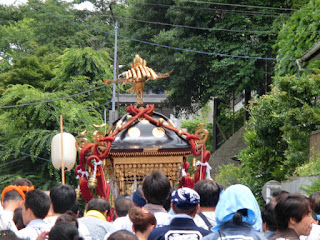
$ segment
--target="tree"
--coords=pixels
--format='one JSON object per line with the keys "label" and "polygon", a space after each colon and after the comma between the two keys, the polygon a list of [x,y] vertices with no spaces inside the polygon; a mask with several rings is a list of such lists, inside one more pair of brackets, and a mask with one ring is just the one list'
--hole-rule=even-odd
{"label": "tree", "polygon": [[251,117],[244,137],[249,147],[241,151],[239,158],[244,165],[246,174],[242,180],[255,189],[261,189],[262,185],[269,180],[276,180],[280,181],[291,177],[297,167],[305,163],[308,158],[308,144],[310,132],[318,129],[317,124],[320,119],[320,107],[317,105],[316,100],[320,93],[319,89],[320,85],[320,74],[314,75],[278,77],[275,80],[275,85],[270,94],[255,99],[250,106]]}
{"label": "tree", "polygon": [[[53,169],[51,162],[47,162],[50,158],[50,146],[52,137],[59,132],[59,116],[64,115],[64,130],[76,136],[78,131],[81,132],[85,129],[92,132],[93,130],[92,123],[102,123],[101,115],[91,106],[89,102],[82,102],[78,103],[72,99],[47,102],[49,100],[61,97],[64,92],[50,93],[46,93],[29,85],[23,85],[17,84],[11,86],[2,94],[0,106],[0,142],[2,143],[0,147],[1,171],[1,176],[12,174],[27,177],[34,181],[37,187],[42,187],[42,189],[47,189],[59,179],[58,172]],[[20,106],[9,108],[2,108],[5,106],[15,105],[26,104],[25,106]],[[45,102],[38,104],[29,104],[34,102]],[[75,175],[71,173],[70,177]]]}
{"label": "tree", "polygon": [[[311,0],[299,10],[294,12],[286,24],[282,27],[278,37],[276,45],[274,46],[277,50],[278,54],[277,58],[292,59],[298,59],[320,39],[318,33],[319,25],[319,12],[320,2],[315,0]],[[283,76],[287,74],[294,74],[298,71],[298,67],[295,61],[278,61],[276,66],[276,70],[277,74]],[[303,68],[318,69],[320,66],[319,61],[314,61],[309,63],[304,63]]]}
{"label": "tree", "polygon": [[[218,6],[210,3],[180,2],[165,1],[157,2],[150,0],[139,1],[131,0],[128,4],[128,17],[133,20],[124,22],[125,34],[131,38],[181,49],[197,50],[201,52],[220,53],[231,55],[268,57],[272,56],[272,46],[275,40],[275,35],[263,31],[269,31],[274,20],[281,12],[273,10],[255,10],[241,11],[235,6]],[[253,59],[229,58],[185,51],[179,51],[130,41],[128,51],[131,55],[138,53],[148,60],[153,68],[166,71],[174,69],[172,76],[168,79],[160,81],[148,87],[154,90],[164,89],[170,92],[170,102],[174,106],[191,111],[205,105],[210,98],[215,97],[230,99],[234,92],[241,93],[244,89],[253,90],[262,95],[270,81],[272,63],[261,60]],[[277,7],[287,7],[288,5],[282,1],[255,1],[246,1],[242,4],[259,5]],[[159,22],[164,24],[153,24]],[[218,1],[224,4],[225,1]],[[224,31],[213,30],[219,29]]]}

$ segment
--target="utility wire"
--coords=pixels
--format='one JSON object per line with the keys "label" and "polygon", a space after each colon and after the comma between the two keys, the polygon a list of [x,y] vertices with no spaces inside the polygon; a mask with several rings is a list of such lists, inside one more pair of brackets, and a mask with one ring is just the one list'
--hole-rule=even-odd
{"label": "utility wire", "polygon": [[220,3],[216,2],[200,1],[184,0],[180,0],[178,1],[185,2],[196,3],[216,5],[223,6],[231,6],[247,8],[251,8],[266,9],[274,10],[289,11],[296,11],[300,9],[286,8],[280,8],[264,6],[252,5],[233,4],[229,3]]}
{"label": "utility wire", "polygon": [[75,94],[58,98],[52,99],[41,101],[28,103],[22,104],[12,105],[8,106],[4,106],[0,107],[0,109],[5,109],[17,107],[33,105],[45,103],[51,102],[64,99],[76,97],[76,96],[80,95],[93,91],[106,87],[106,85],[105,85],[91,89]]}
{"label": "utility wire", "polygon": [[39,159],[45,161],[51,162],[50,160],[40,157],[38,157],[34,155],[29,154],[15,149],[10,148],[4,145],[0,144],[0,147],[4,147],[3,148],[17,152],[20,154],[31,157]]}
{"label": "utility wire", "polygon": [[276,17],[279,15],[290,14],[288,13],[275,13],[277,12],[270,13],[266,13],[254,11],[235,10],[225,9],[211,8],[193,7],[184,6],[174,5],[159,4],[153,3],[136,3],[136,5],[145,5],[163,7],[168,8],[172,7],[176,8],[192,10],[197,10],[212,11],[216,11],[227,12],[235,14],[257,15],[263,16]]}
{"label": "utility wire", "polygon": [[[141,40],[136,39],[123,36],[117,35],[118,37],[132,41],[146,44],[159,47],[176,50],[181,51],[194,53],[205,54],[213,56],[228,57],[236,58],[251,59],[264,60],[268,60],[275,61],[273,60],[282,61],[295,61],[298,59],[296,58],[279,58],[265,57],[247,56],[230,54],[218,53],[201,51],[170,46]],[[108,34],[113,35],[114,37],[114,33],[112,33],[95,28],[82,24],[78,23],[62,17],[53,14],[49,12],[44,11],[41,9],[35,8],[35,10],[43,12],[47,14],[61,19],[68,22],[90,29]],[[33,5],[28,5],[31,6]]]}
{"label": "utility wire", "polygon": [[[251,59],[264,60],[268,60],[275,61],[273,60],[284,61],[282,60],[290,61],[294,61],[298,59],[294,58],[276,58],[268,57],[248,56],[238,55],[228,54],[209,52],[201,51],[182,48],[159,44],[141,40],[131,38],[124,36],[117,35],[118,37],[132,41],[159,47],[176,50],[194,53],[212,55],[210,56],[230,57],[234,58]],[[35,10],[43,12],[47,14],[61,19],[74,24],[90,29],[108,34],[114,36],[115,34],[95,28],[93,28],[89,26],[75,22],[53,14],[49,12],[44,11],[41,9],[34,8]],[[32,5],[28,5],[31,6],[32,8]]]}
{"label": "utility wire", "polygon": [[[123,20],[140,22],[144,23],[148,23],[158,25],[168,26],[182,28],[186,28],[199,30],[212,31],[222,31],[229,32],[248,33],[255,33],[271,35],[280,33],[275,31],[259,30],[243,30],[239,29],[239,30],[234,29],[216,28],[197,27],[193,26],[183,25],[167,23],[150,21],[132,18],[120,16],[118,14],[116,17],[119,19],[123,19]],[[109,18],[113,18],[111,16],[103,14],[95,14],[95,16],[104,16]],[[283,34],[283,32],[290,33],[294,33],[298,31],[281,31]],[[306,32],[315,33],[320,31],[303,31]]]}

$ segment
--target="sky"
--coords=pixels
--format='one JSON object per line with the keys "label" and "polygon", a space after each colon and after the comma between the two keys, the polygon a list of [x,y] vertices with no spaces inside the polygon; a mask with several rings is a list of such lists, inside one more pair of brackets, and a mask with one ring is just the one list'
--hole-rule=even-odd
{"label": "sky", "polygon": [[[24,4],[28,1],[26,0],[0,0],[0,4],[3,5],[9,5],[16,4],[14,5]],[[93,5],[89,2],[85,2],[81,4],[78,4],[76,7],[76,9],[82,10],[85,9],[89,10],[93,10]]]}

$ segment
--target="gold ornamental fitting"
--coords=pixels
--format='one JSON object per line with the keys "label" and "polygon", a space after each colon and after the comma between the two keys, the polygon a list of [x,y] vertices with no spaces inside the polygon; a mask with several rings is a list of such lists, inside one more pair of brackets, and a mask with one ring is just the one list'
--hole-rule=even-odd
{"label": "gold ornamental fitting", "polygon": [[159,126],[162,126],[164,122],[164,119],[163,118],[159,118],[158,123]]}
{"label": "gold ornamental fitting", "polygon": [[93,139],[94,143],[98,144],[99,143],[101,142],[98,140],[102,140],[104,138],[104,134],[101,132],[97,130],[93,133]]}
{"label": "gold ornamental fitting", "polygon": [[132,115],[128,115],[127,114],[126,119],[129,121],[133,118]]}
{"label": "gold ornamental fitting", "polygon": [[91,176],[88,182],[88,187],[92,189],[94,189],[97,185],[98,182],[96,178],[92,177]]}
{"label": "gold ornamental fitting", "polygon": [[178,134],[180,137],[183,133],[183,132],[182,129],[178,130]]}
{"label": "gold ornamental fitting", "polygon": [[192,161],[192,167],[193,171],[196,171],[197,167],[196,164],[197,160],[198,159],[194,157]]}
{"label": "gold ornamental fitting", "polygon": [[78,138],[76,141],[75,145],[77,150],[80,151],[81,151],[81,150],[88,142],[89,141],[85,138]]}
{"label": "gold ornamental fitting", "polygon": [[77,189],[75,189],[77,201],[78,200],[82,199],[81,198],[81,191],[78,187]]}

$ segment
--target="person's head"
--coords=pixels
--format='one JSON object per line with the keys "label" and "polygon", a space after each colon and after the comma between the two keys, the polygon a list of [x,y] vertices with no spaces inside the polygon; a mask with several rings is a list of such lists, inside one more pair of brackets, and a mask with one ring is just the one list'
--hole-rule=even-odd
{"label": "person's head", "polygon": [[39,190],[32,190],[28,192],[27,192],[25,196],[25,201],[22,207],[22,210],[23,222],[26,226],[31,220],[38,219],[44,219],[46,216],[49,210],[50,206],[50,200],[47,194]]}
{"label": "person's head", "polygon": [[172,188],[171,187],[168,198],[166,199],[163,205],[164,209],[168,212],[170,211],[171,207],[171,198],[172,192],[175,190]]}
{"label": "person's head", "polygon": [[49,233],[49,240],[83,240],[83,238],[79,236],[79,234],[78,230],[72,223],[68,222],[57,222],[52,228]]}
{"label": "person's head", "polygon": [[0,239],[3,240],[22,240],[22,239],[17,237],[15,233],[11,230],[0,230]]}
{"label": "person's head", "polygon": [[309,197],[311,201],[312,200],[314,203],[314,211],[316,214],[320,214],[320,192],[316,192],[312,193]]}
{"label": "person's head", "polygon": [[207,179],[205,180],[201,180],[196,183],[194,187],[194,189],[200,196],[200,207],[211,207],[215,208],[218,202],[220,193],[221,192],[223,188],[217,183],[214,181]]}
{"label": "person's head", "polygon": [[71,210],[76,200],[76,194],[74,189],[72,186],[65,184],[58,184],[53,187],[50,191],[50,197],[54,213],[62,214],[69,210]]}
{"label": "person's head", "polygon": [[138,240],[137,236],[130,232],[126,230],[120,230],[118,231],[117,231],[111,234],[107,239],[108,240]]}
{"label": "person's head", "polygon": [[171,196],[171,206],[173,210],[176,214],[186,214],[192,217],[194,217],[197,212],[199,209],[200,197],[197,192],[192,189],[185,187],[174,191],[173,192]]}
{"label": "person's head", "polygon": [[67,212],[63,214],[58,217],[55,223],[56,224],[60,222],[68,222],[72,223],[76,228],[80,227],[78,225],[77,217],[75,213],[70,210],[67,211]]}
{"label": "person's head", "polygon": [[24,178],[20,178],[15,180],[10,184],[13,185],[22,186],[26,186],[30,187],[33,186],[32,182],[29,180]]}
{"label": "person's head", "polygon": [[147,210],[143,208],[135,207],[134,207],[129,210],[129,217],[131,221],[133,224],[133,231],[137,233],[138,232],[143,233],[141,234],[147,233],[148,236],[150,232],[151,232],[156,225],[157,222],[156,219],[152,213],[151,213]]}
{"label": "person's head", "polygon": [[25,228],[25,226],[23,222],[22,211],[22,207],[18,207],[20,208],[16,208],[14,211],[13,217],[13,221],[15,224],[18,230],[20,230],[24,228]]}
{"label": "person's head", "polygon": [[24,199],[25,201],[25,196],[26,192],[27,192],[34,189],[33,185],[32,185],[31,181],[30,181],[26,179],[16,179],[12,184],[5,187],[2,192],[1,197],[1,203],[3,207],[5,210],[14,211],[14,209],[21,206],[23,201]]}
{"label": "person's head", "polygon": [[76,200],[74,204],[70,210],[77,216],[75,217],[79,217],[80,213],[80,209],[79,202]]}
{"label": "person's head", "polygon": [[304,235],[309,235],[312,228],[312,222],[313,220],[311,215],[312,211],[312,204],[310,200],[306,197],[300,194],[290,194],[283,199],[279,201],[275,207],[275,215],[278,229],[283,230],[289,228],[294,229],[299,236]]}
{"label": "person's head", "polygon": [[2,205],[5,210],[8,210],[15,211],[13,210],[21,206],[23,202],[23,198],[20,193],[15,190],[10,190],[6,192],[6,188],[5,188],[2,195]]}
{"label": "person's head", "polygon": [[135,206],[142,207],[146,204],[146,201],[143,196],[142,187],[140,186],[138,186],[136,190],[134,192],[132,196],[132,199]]}
{"label": "person's head", "polygon": [[101,213],[106,217],[110,210],[110,204],[106,199],[102,198],[92,198],[88,203],[86,207],[86,212],[89,212],[91,210],[95,210]]}
{"label": "person's head", "polygon": [[314,224],[318,225],[319,221],[317,217],[317,215],[313,210],[311,214],[313,219],[313,224]]}
{"label": "person's head", "polygon": [[277,230],[277,226],[275,217],[273,209],[271,205],[271,203],[269,203],[265,205],[261,212],[261,214],[263,225],[263,232],[267,231],[267,230],[271,231],[275,231]]}
{"label": "person's head", "polygon": [[215,216],[217,224],[214,229],[219,230],[222,225],[228,222],[233,222],[237,224],[241,224],[243,222],[249,224],[255,231],[260,231],[262,227],[261,211],[257,202],[253,194],[249,188],[245,186],[240,184],[236,184],[228,187],[221,195],[215,210]]}
{"label": "person's head", "polygon": [[159,205],[163,205],[166,199],[167,199],[171,188],[169,180],[162,172],[158,171],[154,171],[146,176],[143,182],[142,186],[143,194],[148,204],[149,203]]}
{"label": "person's head", "polygon": [[123,198],[116,201],[115,202],[115,210],[116,214],[118,217],[122,217],[127,215],[129,210],[133,207],[133,201],[131,199]]}

